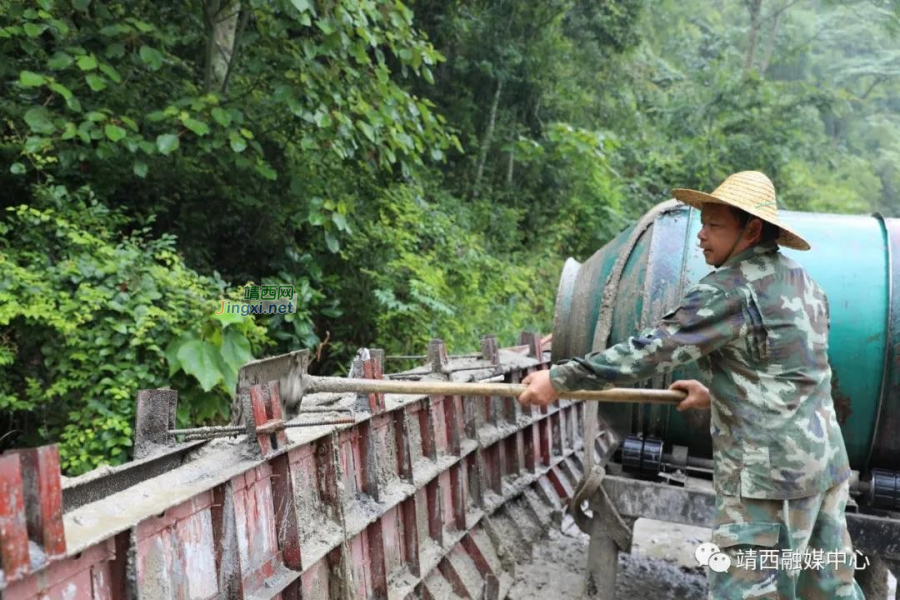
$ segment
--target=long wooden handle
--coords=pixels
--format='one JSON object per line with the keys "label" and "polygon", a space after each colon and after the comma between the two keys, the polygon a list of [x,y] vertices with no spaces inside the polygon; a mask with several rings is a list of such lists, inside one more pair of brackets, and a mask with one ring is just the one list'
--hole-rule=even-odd
{"label": "long wooden handle", "polygon": [[[329,377],[304,376],[304,392],[309,393],[322,392],[389,393],[435,395],[494,396],[516,398],[529,387],[521,384],[483,383],[475,382],[469,383],[437,381],[404,381],[360,379]],[[579,391],[563,392],[562,398],[586,401],[628,403],[678,404],[687,396],[682,392],[648,389],[614,388],[601,391]]]}

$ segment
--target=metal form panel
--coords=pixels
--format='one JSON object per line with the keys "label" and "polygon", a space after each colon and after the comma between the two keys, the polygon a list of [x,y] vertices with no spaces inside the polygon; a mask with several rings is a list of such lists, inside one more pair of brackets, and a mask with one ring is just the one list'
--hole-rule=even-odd
{"label": "metal form panel", "polygon": [[[354,423],[286,430],[276,426],[283,417],[278,382],[255,381],[246,391],[245,411],[259,429],[233,439],[207,442],[184,454],[184,463],[162,473],[152,468],[147,478],[126,484],[118,477],[110,495],[86,497],[62,515],[58,465],[50,449],[43,449],[36,460],[23,460],[16,454],[0,457],[0,546],[3,570],[0,586],[4,600],[56,598],[217,599],[282,599],[500,597],[511,584],[509,558],[529,546],[570,498],[580,474],[580,436],[583,406],[564,401],[545,410],[523,410],[513,401],[482,397],[372,395],[364,398],[365,413],[357,413]],[[536,335],[524,335],[522,348],[529,356],[484,345],[491,357],[482,376],[502,374],[507,382],[518,382],[531,370],[547,368],[548,360]],[[140,431],[162,453],[172,450],[151,424]],[[26,511],[29,483],[39,481],[40,499],[34,511]],[[377,355],[362,366],[366,378],[383,377]],[[446,375],[455,364],[442,347],[432,349]],[[44,563],[32,561],[28,547],[43,547]],[[168,416],[157,421],[169,427]],[[360,406],[354,396],[347,403]]]}

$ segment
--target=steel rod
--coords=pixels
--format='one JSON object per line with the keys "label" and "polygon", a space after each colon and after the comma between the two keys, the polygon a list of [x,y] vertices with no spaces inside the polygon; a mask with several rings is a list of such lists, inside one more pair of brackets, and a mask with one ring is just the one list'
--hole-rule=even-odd
{"label": "steel rod", "polygon": [[[521,384],[482,383],[478,382],[467,383],[459,382],[378,380],[312,376],[303,377],[303,388],[305,393],[328,392],[373,393],[389,393],[435,395],[492,396],[516,398],[528,387]],[[615,388],[601,391],[578,391],[564,392],[561,397],[572,400],[623,403],[676,404],[686,397],[685,393],[665,390]]]}
{"label": "steel rod", "polygon": [[356,419],[353,417],[348,416],[346,417],[339,417],[332,419],[324,419],[312,421],[295,422],[285,423],[284,428],[308,427],[326,425],[344,424],[355,423]]}
{"label": "steel rod", "polygon": [[[168,430],[169,435],[182,435],[186,436],[186,440],[191,439],[202,439],[210,437],[222,437],[235,436],[245,434],[250,430],[245,426],[213,426],[199,428]],[[309,427],[326,425],[355,423],[355,418],[351,416],[344,416],[327,419],[306,420],[304,421],[283,423],[284,428],[290,428]]]}
{"label": "steel rod", "polygon": [[[384,358],[387,360],[424,360],[429,357],[426,355],[389,355]],[[481,358],[483,353],[470,353],[449,355],[448,359],[467,358]]]}
{"label": "steel rod", "polygon": [[217,438],[232,437],[236,437],[247,431],[245,430],[242,432],[233,432],[229,431],[219,432],[209,432],[202,434],[193,434],[185,435],[184,440],[186,442],[207,440]]}
{"label": "steel rod", "polygon": [[220,434],[233,432],[235,434],[247,433],[247,426],[211,426],[209,427],[205,427],[169,430],[167,434],[174,435],[186,435],[190,436],[195,435]]}

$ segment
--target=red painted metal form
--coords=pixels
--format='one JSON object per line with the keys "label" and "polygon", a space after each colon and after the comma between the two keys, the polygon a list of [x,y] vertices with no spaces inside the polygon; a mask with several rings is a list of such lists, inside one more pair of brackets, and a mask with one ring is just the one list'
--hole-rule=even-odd
{"label": "red painted metal form", "polygon": [[[249,410],[248,435],[211,441],[186,456],[183,465],[65,512],[65,558],[31,570],[28,537],[59,554],[53,523],[59,495],[50,484],[39,515],[43,529],[34,531],[23,507],[25,492],[21,465],[50,464],[58,479],[58,463],[45,451],[36,462],[14,454],[0,457],[0,551],[5,579],[0,580],[4,600],[34,600],[46,598],[227,599],[331,600],[335,599],[500,598],[510,589],[512,564],[551,523],[552,514],[565,506],[580,475],[580,428],[583,406],[563,401],[545,411],[527,411],[502,399],[447,396],[372,395],[366,398],[369,409],[350,424],[284,430],[279,384],[274,381],[249,386],[244,392]],[[486,336],[483,347],[492,358],[483,377],[504,373],[507,381],[518,381],[533,370],[548,366],[539,335],[520,338],[527,354],[496,348],[493,339]],[[428,352],[439,359],[441,377],[477,377],[469,365],[457,375],[442,343],[433,343]],[[362,365],[365,377],[382,378],[379,354]],[[303,399],[304,407],[333,401],[333,394]],[[327,406],[358,406],[356,396],[348,395]]]}
{"label": "red painted metal form", "polygon": [[7,581],[15,581],[28,573],[30,569],[28,534],[25,512],[23,486],[20,456],[15,454],[0,456],[0,565]]}
{"label": "red painted metal form", "polygon": [[66,540],[64,535],[60,470],[58,450],[54,445],[35,448],[11,451],[0,458],[0,570],[0,591],[4,586],[23,580],[30,572],[41,572],[49,565],[66,557]]}

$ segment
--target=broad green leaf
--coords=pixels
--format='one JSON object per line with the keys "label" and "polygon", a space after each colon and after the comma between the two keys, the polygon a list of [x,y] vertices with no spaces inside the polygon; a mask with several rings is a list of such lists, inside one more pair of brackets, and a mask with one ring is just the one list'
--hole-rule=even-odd
{"label": "broad green leaf", "polygon": [[148,172],[148,167],[147,163],[142,160],[136,160],[133,165],[133,173],[137,176],[141,178],[145,178]]}
{"label": "broad green leaf", "polygon": [[100,31],[101,35],[108,37],[113,37],[119,35],[120,33],[127,32],[130,28],[118,24],[114,24],[103,27]]}
{"label": "broad green leaf", "polygon": [[97,69],[98,63],[96,59],[93,55],[85,55],[78,58],[76,62],[79,68],[83,71],[89,71]]}
{"label": "broad green leaf", "polygon": [[334,33],[335,29],[332,23],[330,18],[321,18],[316,21],[316,24],[321,31],[326,35]]}
{"label": "broad green leaf", "polygon": [[105,134],[108,139],[113,142],[117,142],[122,139],[127,135],[127,132],[122,128],[117,125],[108,122],[104,129]]}
{"label": "broad green leaf", "polygon": [[23,29],[26,34],[30,37],[34,38],[38,37],[47,29],[47,25],[43,24],[29,23],[23,24]]}
{"label": "broad green leaf", "polygon": [[151,47],[144,45],[139,49],[139,55],[142,61],[150,67],[150,69],[155,71],[161,68],[163,64],[163,55],[157,50]]}
{"label": "broad green leaf", "polygon": [[170,379],[175,373],[181,369],[181,363],[177,356],[179,349],[189,341],[197,339],[195,333],[186,333],[177,338],[172,340],[167,346],[164,352],[164,354],[169,366],[169,375]]}
{"label": "broad green leaf", "polygon": [[232,123],[232,119],[231,115],[228,111],[218,107],[214,107],[211,112],[213,119],[219,124],[224,127],[228,127]]}
{"label": "broad green leaf", "polygon": [[268,162],[264,161],[259,161],[256,166],[256,170],[264,177],[269,180],[273,181],[277,180],[277,173]]}
{"label": "broad green leaf", "polygon": [[121,83],[122,79],[118,72],[111,66],[107,64],[103,63],[99,65],[99,69],[113,81],[116,83]]}
{"label": "broad green leaf", "polygon": [[107,58],[120,58],[125,55],[125,48],[123,44],[117,42],[108,45],[104,53]]}
{"label": "broad green leaf", "polygon": [[68,101],[73,98],[73,94],[68,88],[61,84],[56,82],[54,82],[49,84],[49,89],[61,95],[64,99]]}
{"label": "broad green leaf", "polygon": [[326,244],[330,252],[335,253],[339,251],[340,247],[340,243],[336,236],[331,233],[326,231],[325,236]]}
{"label": "broad green leaf", "polygon": [[[222,323],[226,327],[229,325],[239,323],[243,321],[247,317],[245,317],[238,313],[230,312],[223,310],[224,311],[220,314],[214,312],[213,317],[216,320]],[[221,300],[219,305],[221,308]]]}
{"label": "broad green leaf", "polygon": [[91,0],[72,0],[72,6],[77,10],[82,12],[86,12],[90,4]]}
{"label": "broad green leaf", "polygon": [[203,390],[209,392],[222,378],[219,359],[217,360],[218,349],[207,341],[193,340],[185,343],[178,350],[176,356],[186,374],[194,376],[200,383]]}
{"label": "broad green leaf", "polygon": [[129,22],[133,24],[138,30],[144,33],[149,33],[155,30],[155,27],[152,25],[143,21],[136,19],[129,19]]}
{"label": "broad green leaf", "polygon": [[243,152],[247,146],[246,142],[237,132],[231,131],[229,135],[230,146],[234,152],[239,153]]}
{"label": "broad green leaf", "polygon": [[358,127],[370,141],[375,142],[374,129],[367,123],[363,121],[357,121],[357,125]]}
{"label": "broad green leaf", "polygon": [[321,128],[326,128],[331,126],[332,122],[331,116],[325,111],[321,111],[316,113],[315,118],[316,125]]}
{"label": "broad green leaf", "polygon": [[236,391],[237,385],[237,380],[238,370],[231,369],[226,366],[222,369],[223,373],[223,379],[222,381],[223,387],[231,392]]}
{"label": "broad green leaf", "polygon": [[26,139],[25,146],[25,152],[28,154],[36,154],[42,152],[48,148],[51,142],[46,138],[38,136],[30,136]]}
{"label": "broad green leaf", "polygon": [[332,220],[339,230],[347,232],[351,231],[350,230],[346,218],[343,214],[336,212],[332,213]]}
{"label": "broad green leaf", "polygon": [[14,162],[10,168],[10,172],[17,175],[19,174],[23,174],[26,172],[26,168],[24,164],[19,162]]}
{"label": "broad green leaf", "polygon": [[242,332],[234,328],[229,327],[224,330],[221,352],[223,358],[226,364],[231,367],[236,371],[245,364],[253,359],[249,342]]}
{"label": "broad green leaf", "polygon": [[72,96],[74,97],[66,99],[66,104],[68,108],[74,112],[81,112],[82,108],[80,102],[77,97]]}
{"label": "broad green leaf", "polygon": [[160,153],[167,156],[179,148],[180,144],[178,136],[174,134],[162,134],[157,137],[157,147]]}
{"label": "broad green leaf", "polygon": [[25,70],[20,72],[20,84],[24,87],[28,88],[41,86],[46,82],[44,76],[30,71]]}
{"label": "broad green leaf", "polygon": [[71,122],[67,122],[65,126],[65,130],[61,136],[61,139],[66,140],[74,138],[77,134],[77,128],[75,124]]}
{"label": "broad green leaf", "polygon": [[299,12],[303,13],[312,10],[310,5],[309,0],[291,0],[293,5]]}
{"label": "broad green leaf", "polygon": [[32,131],[36,133],[45,134],[53,133],[56,129],[50,119],[50,115],[46,108],[42,107],[36,107],[28,110],[24,115],[24,119]]}
{"label": "broad green leaf", "polygon": [[208,134],[210,130],[207,124],[201,121],[189,117],[182,121],[186,128],[199,136],[203,136]]}
{"label": "broad green leaf", "polygon": [[48,67],[53,70],[61,70],[70,66],[75,60],[68,54],[64,52],[58,51],[53,54],[53,55],[48,61]]}
{"label": "broad green leaf", "polygon": [[93,73],[90,73],[85,76],[85,78],[88,84],[92,91],[101,91],[107,88],[105,79],[101,76]]}

